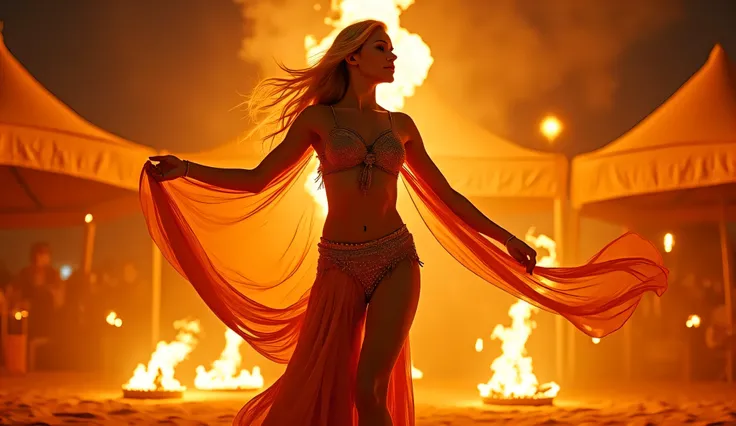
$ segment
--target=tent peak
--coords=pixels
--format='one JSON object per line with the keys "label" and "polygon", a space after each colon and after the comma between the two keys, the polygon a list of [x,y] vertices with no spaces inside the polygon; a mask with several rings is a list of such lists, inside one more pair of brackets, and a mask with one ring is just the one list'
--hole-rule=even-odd
{"label": "tent peak", "polygon": [[718,60],[727,59],[727,54],[724,49],[720,43],[716,43],[709,55],[708,62],[710,62]]}

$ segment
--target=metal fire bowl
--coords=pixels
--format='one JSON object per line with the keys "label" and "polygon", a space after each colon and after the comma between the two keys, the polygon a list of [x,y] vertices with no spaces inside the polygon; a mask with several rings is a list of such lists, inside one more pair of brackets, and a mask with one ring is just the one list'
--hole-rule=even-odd
{"label": "metal fire bowl", "polygon": [[488,405],[509,406],[549,406],[553,405],[554,397],[541,397],[537,398],[531,397],[523,398],[514,398],[492,397],[483,398],[483,402]]}
{"label": "metal fire bowl", "polygon": [[157,390],[153,391],[145,390],[141,390],[123,389],[123,398],[132,399],[154,399],[158,400],[165,399],[178,399],[183,397],[184,391],[177,391]]}
{"label": "metal fire bowl", "polygon": [[261,390],[263,388],[220,388],[206,389],[202,389],[196,388],[197,391],[202,392],[231,392],[235,393],[242,392],[256,392]]}

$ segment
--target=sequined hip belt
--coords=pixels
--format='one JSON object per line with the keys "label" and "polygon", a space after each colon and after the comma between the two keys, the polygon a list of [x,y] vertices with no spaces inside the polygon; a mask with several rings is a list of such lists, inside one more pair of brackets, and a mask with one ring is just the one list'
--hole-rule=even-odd
{"label": "sequined hip belt", "polygon": [[320,254],[318,268],[320,273],[333,268],[337,268],[351,277],[363,288],[366,298],[366,302],[369,302],[378,284],[389,273],[402,261],[406,259],[412,259],[421,265],[412,236],[404,224],[402,227],[387,235],[372,241],[357,243],[336,242],[322,238],[318,244],[318,249]]}

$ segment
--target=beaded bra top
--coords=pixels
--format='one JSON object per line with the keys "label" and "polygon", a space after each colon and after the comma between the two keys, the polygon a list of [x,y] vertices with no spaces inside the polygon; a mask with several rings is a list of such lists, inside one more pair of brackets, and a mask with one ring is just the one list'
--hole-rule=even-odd
{"label": "beaded bra top", "polygon": [[361,135],[349,128],[340,127],[337,118],[334,108],[330,106],[336,126],[329,132],[329,137],[324,146],[324,152],[317,153],[320,163],[318,172],[320,177],[358,167],[364,168],[359,176],[359,187],[364,193],[371,187],[371,179],[374,167],[384,172],[397,177],[405,160],[406,154],[404,147],[393,131],[393,120],[390,112],[388,112],[390,127],[379,134],[371,144],[367,144]]}

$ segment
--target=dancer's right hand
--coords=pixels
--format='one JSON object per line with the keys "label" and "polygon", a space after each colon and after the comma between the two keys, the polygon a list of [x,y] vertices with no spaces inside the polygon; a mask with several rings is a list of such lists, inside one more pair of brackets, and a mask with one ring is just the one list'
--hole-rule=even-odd
{"label": "dancer's right hand", "polygon": [[148,159],[151,161],[158,162],[158,164],[154,164],[154,175],[158,181],[163,181],[170,180],[185,176],[186,170],[186,163],[182,160],[172,155],[165,155],[161,156],[153,156]]}

